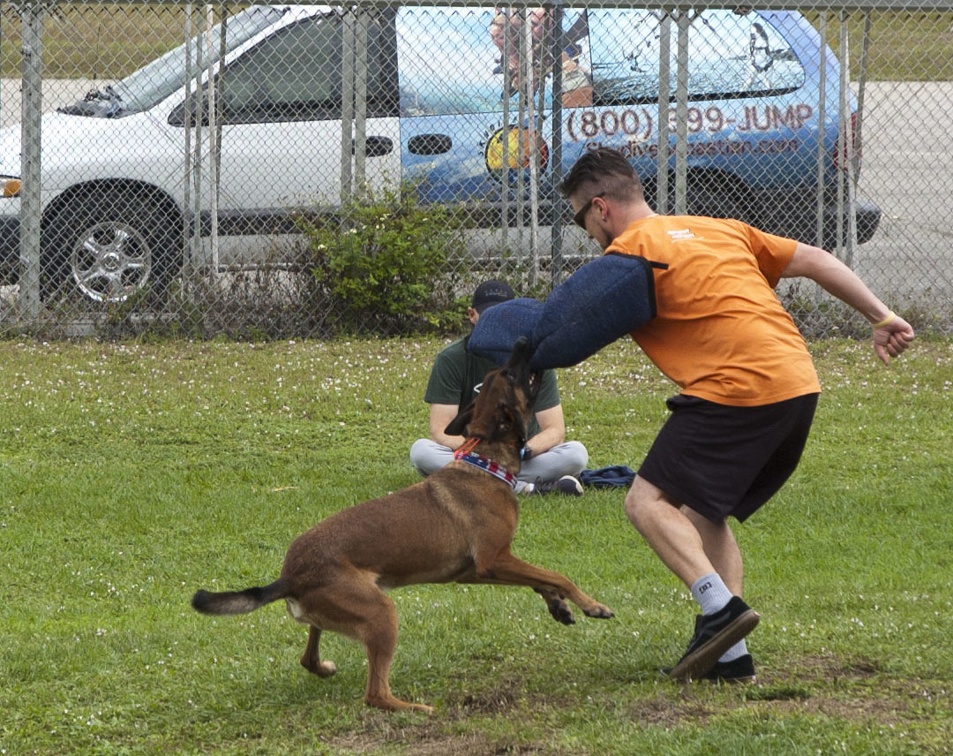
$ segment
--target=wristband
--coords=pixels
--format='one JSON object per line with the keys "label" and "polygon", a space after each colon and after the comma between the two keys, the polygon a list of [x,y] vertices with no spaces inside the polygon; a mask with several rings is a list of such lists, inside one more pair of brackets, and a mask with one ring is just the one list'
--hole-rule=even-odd
{"label": "wristband", "polygon": [[897,317],[897,316],[893,311],[889,311],[888,315],[882,320],[876,323],[872,324],[872,328],[875,330],[886,326],[893,322]]}
{"label": "wristband", "polygon": [[523,446],[520,451],[520,457],[521,461],[526,461],[530,459],[533,455],[533,450],[527,446]]}

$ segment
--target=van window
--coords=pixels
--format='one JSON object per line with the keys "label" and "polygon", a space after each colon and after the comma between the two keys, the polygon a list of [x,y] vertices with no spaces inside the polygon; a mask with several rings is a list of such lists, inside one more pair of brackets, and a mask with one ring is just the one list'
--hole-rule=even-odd
{"label": "van window", "polygon": [[[90,92],[77,103],[58,108],[59,112],[82,117],[119,118],[147,111],[185,87],[188,68],[187,61],[191,55],[193,63],[190,73],[193,79],[199,77],[201,72],[194,63],[200,41],[197,37],[192,42],[188,56],[185,44],[175,48],[114,84]],[[229,20],[224,47],[226,55],[280,20],[286,11],[278,8],[257,6],[242,11]],[[215,65],[222,49],[221,36],[223,27],[220,23],[209,31],[207,40],[202,41],[202,54],[207,64]]]}
{"label": "van window", "polygon": [[[400,64],[401,114],[406,116],[451,115],[502,111],[506,99],[515,113],[521,75],[520,52],[533,63],[533,102],[547,110],[552,107],[552,57],[553,12],[542,8],[514,9],[502,13],[493,8],[425,8],[400,8],[397,14],[397,48]],[[563,105],[571,107],[591,104],[591,86],[585,29],[585,11],[565,10],[562,25],[567,31],[567,45],[561,56],[564,98]]]}
{"label": "van window", "polygon": [[[323,120],[339,120],[342,115],[342,43],[343,27],[340,15],[331,14],[311,18],[278,30],[226,67],[223,88],[223,122],[227,124]],[[368,117],[393,117],[397,116],[396,67],[391,19],[393,14],[386,11],[371,18],[368,30]],[[170,124],[182,125],[182,106],[170,115]]]}
{"label": "van window", "polygon": [[[397,48],[400,61],[401,115],[445,115],[501,111],[505,98],[515,107],[521,73],[520,50],[533,61],[534,72],[533,101],[547,109],[552,108],[552,56],[553,13],[542,8],[514,9],[505,14],[492,9],[402,8],[397,15]],[[563,10],[564,49],[560,51],[564,108],[654,102],[658,99],[662,12],[630,9]],[[696,12],[689,33],[689,99],[720,99],[788,92],[803,86],[806,74],[784,37],[760,16],[724,10]],[[671,92],[674,99],[677,68],[677,24],[670,25]],[[509,92],[504,93],[504,80],[509,83]]]}
{"label": "van window", "polygon": [[[689,70],[688,87],[690,99],[721,99],[791,91],[804,85],[805,71],[783,37],[761,17],[754,14],[743,15],[727,10],[713,10],[696,14],[689,30]],[[595,105],[611,105],[657,101],[659,86],[660,41],[662,37],[662,13],[658,11],[624,10],[589,10],[588,17]],[[673,19],[670,29],[671,76],[670,83],[671,97],[675,96],[677,65],[677,25]]]}
{"label": "van window", "polygon": [[[235,123],[340,119],[342,114],[342,20],[337,14],[307,20],[278,31],[227,68],[224,88],[225,122]],[[388,24],[380,16],[370,23],[368,37],[368,117],[396,116],[396,102],[393,72],[393,54],[388,54]]]}

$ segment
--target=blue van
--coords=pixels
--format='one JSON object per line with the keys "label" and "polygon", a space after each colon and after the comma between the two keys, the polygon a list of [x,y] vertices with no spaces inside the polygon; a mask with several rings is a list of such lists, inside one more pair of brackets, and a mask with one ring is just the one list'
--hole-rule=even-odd
{"label": "blue van", "polygon": [[[76,103],[42,117],[41,291],[68,284],[95,301],[120,301],[141,288],[166,286],[184,262],[186,228],[199,229],[206,249],[215,195],[215,266],[274,263],[277,236],[295,231],[294,218],[307,210],[334,213],[350,170],[371,188],[412,180],[423,200],[465,207],[474,229],[512,224],[527,202],[538,226],[568,221],[568,206],[555,192],[560,178],[585,149],[604,144],[626,152],[661,209],[740,218],[769,231],[816,244],[819,220],[828,245],[835,227],[847,227],[836,211],[837,183],[860,166],[851,148],[852,98],[840,96],[840,65],[814,29],[798,12],[706,10],[678,19],[650,9],[527,9],[403,7],[377,9],[356,20],[333,6],[254,6],[238,13],[206,35],[202,70],[186,62],[197,46],[181,47]],[[5,283],[15,282],[18,270],[21,127],[0,129],[0,275]],[[871,205],[848,201],[857,241],[866,242],[877,228],[881,212]],[[366,98],[342,98],[342,92],[366,92]],[[366,57],[350,58],[354,49],[366,49]]]}

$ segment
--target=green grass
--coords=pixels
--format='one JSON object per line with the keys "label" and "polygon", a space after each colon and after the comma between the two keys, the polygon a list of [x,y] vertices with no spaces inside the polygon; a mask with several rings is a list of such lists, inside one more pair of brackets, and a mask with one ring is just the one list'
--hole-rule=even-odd
{"label": "green grass", "polygon": [[[870,13],[867,70],[867,79],[875,81],[950,81],[953,77],[953,14],[947,12],[878,11]],[[865,25],[865,14],[856,12],[847,15],[851,77],[856,80],[859,76]],[[827,42],[836,53],[840,50],[841,27],[838,12],[829,12]],[[807,17],[817,26],[818,12],[807,12]]]}
{"label": "green grass", "polygon": [[[812,344],[825,389],[811,442],[798,472],[772,503],[736,533],[746,555],[747,598],[764,616],[749,643],[758,663],[759,684],[748,688],[680,687],[660,677],[657,668],[678,658],[689,636],[695,605],[626,522],[620,492],[589,491],[582,500],[549,497],[524,503],[515,551],[529,560],[563,571],[617,613],[608,623],[581,617],[572,628],[555,624],[532,591],[479,586],[420,586],[394,591],[402,633],[391,678],[396,694],[437,706],[434,716],[383,713],[362,706],[366,662],[359,646],[329,635],[322,646],[341,671],[322,681],[298,666],[307,633],[276,604],[248,616],[211,618],[194,613],[187,602],[196,588],[244,587],[273,579],[291,537],[333,511],[416,481],[407,459],[408,446],[427,426],[422,395],[430,360],[442,342],[422,340],[334,342],[125,344],[0,342],[0,561],[4,576],[0,614],[0,753],[81,754],[179,753],[476,754],[714,754],[945,754],[953,732],[950,570],[953,559],[953,341],[922,341],[889,368],[880,367],[868,345],[842,340]],[[665,416],[664,400],[673,390],[630,344],[620,343],[560,376],[570,435],[589,446],[592,466],[638,463]]]}
{"label": "green grass", "polygon": [[[60,3],[43,18],[43,75],[50,78],[103,78],[109,80],[127,75],[184,41],[185,16],[184,5],[132,5],[93,3],[85,5]],[[22,64],[19,17],[14,8],[5,3],[2,9],[3,37],[0,52],[0,74],[5,77],[19,76]],[[193,29],[198,23],[197,16],[193,21]]]}
{"label": "green grass", "polygon": [[[89,78],[109,80],[127,75],[167,50],[182,43],[184,36],[184,6],[135,4],[131,5],[93,3],[68,5],[61,3],[45,18],[44,53],[44,75],[51,78]],[[953,13],[905,11],[872,12],[868,78],[875,81],[948,81],[953,79]],[[0,49],[0,76],[19,76],[21,61],[19,27],[12,5],[0,9],[3,15],[3,43]],[[848,15],[848,25],[851,35],[851,75],[856,77],[860,60],[863,16],[856,12]],[[839,15],[832,11],[828,17],[828,42],[835,51],[839,49]],[[237,13],[245,4],[229,5],[230,13]],[[816,24],[817,12],[807,12],[808,17]]]}

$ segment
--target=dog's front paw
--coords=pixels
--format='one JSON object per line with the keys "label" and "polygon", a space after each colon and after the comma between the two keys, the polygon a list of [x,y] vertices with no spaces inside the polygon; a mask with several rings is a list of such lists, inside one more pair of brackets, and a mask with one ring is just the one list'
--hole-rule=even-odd
{"label": "dog's front paw", "polygon": [[607,606],[600,604],[596,604],[595,606],[585,611],[586,615],[593,618],[608,619],[614,617],[614,612]]}

